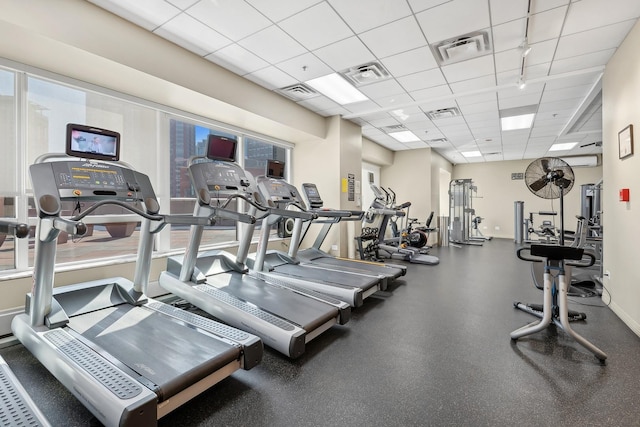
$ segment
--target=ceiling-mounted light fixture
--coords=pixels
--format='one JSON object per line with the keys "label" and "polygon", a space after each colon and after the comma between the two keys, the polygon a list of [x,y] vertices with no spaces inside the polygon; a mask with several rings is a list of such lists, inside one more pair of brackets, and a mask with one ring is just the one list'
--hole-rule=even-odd
{"label": "ceiling-mounted light fixture", "polygon": [[523,58],[527,56],[531,51],[532,49],[528,42],[528,38],[526,36],[523,42],[520,46],[520,47],[522,51],[522,56]]}
{"label": "ceiling-mounted light fixture", "polygon": [[521,91],[522,90],[526,88],[526,82],[523,75],[520,75],[519,79],[518,80],[518,87]]}
{"label": "ceiling-mounted light fixture", "polygon": [[307,81],[305,83],[324,95],[330,98],[339,104],[344,105],[358,102],[367,101],[368,99],[365,95],[348,82],[340,75],[336,73],[330,74]]}

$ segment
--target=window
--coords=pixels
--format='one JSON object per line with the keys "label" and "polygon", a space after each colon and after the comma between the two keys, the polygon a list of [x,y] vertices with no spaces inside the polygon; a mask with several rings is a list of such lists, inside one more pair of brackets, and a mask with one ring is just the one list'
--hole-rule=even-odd
{"label": "window", "polygon": [[[101,94],[34,77],[27,76],[27,164],[32,164],[38,156],[48,153],[64,153],[65,147],[66,127],[68,123],[84,124],[117,131],[121,134],[121,159],[149,176],[153,183],[158,182],[157,130],[157,113],[153,109]],[[86,236],[75,239],[61,232],[58,238],[56,263],[64,263],[137,254],[139,217],[120,207],[106,206],[84,219],[89,226]],[[69,217],[89,207],[66,202],[62,208],[62,215]],[[28,200],[29,223],[33,226],[37,221],[36,206],[31,196]],[[34,250],[29,250],[29,265],[33,265]]]}
{"label": "window", "polygon": [[[18,190],[17,185],[18,175],[20,171],[16,168],[17,162],[16,119],[17,106],[15,92],[15,73],[0,69],[0,145],[2,152],[0,167],[0,218],[8,220],[15,220],[16,216],[15,203],[15,196]],[[13,236],[0,235],[0,270],[15,269],[15,244]]]}
{"label": "window", "polygon": [[[187,168],[190,156],[204,154],[208,134],[215,134],[237,139],[240,143],[238,148],[239,164],[248,163],[254,174],[263,174],[267,159],[286,160],[289,148],[253,139],[245,139],[241,131],[232,130],[199,117],[188,117],[187,113],[158,106],[151,103],[53,75],[37,76],[31,73],[0,68],[0,145],[4,153],[0,158],[0,218],[27,222],[32,230],[31,237],[16,241],[12,236],[0,237],[0,270],[24,270],[33,265],[35,240],[33,236],[37,222],[37,214],[29,177],[29,166],[43,154],[64,153],[67,123],[84,124],[117,131],[121,134],[121,160],[149,176],[160,202],[161,212],[192,214],[196,203]],[[133,257],[137,251],[140,218],[119,207],[106,206],[84,218],[89,230],[85,236],[76,239],[61,232],[58,239],[57,264]],[[189,227],[166,227],[158,234],[156,251],[169,251],[185,248],[189,237]],[[203,244],[208,245],[237,241],[237,225],[232,221],[220,221],[204,233]],[[71,217],[91,206],[89,202],[81,203],[65,202],[62,207],[63,216]]]}
{"label": "window", "polygon": [[[192,123],[175,119],[169,119],[170,133],[169,139],[170,155],[170,214],[193,214],[196,202],[195,194],[188,171],[190,157],[196,156],[204,156],[207,148],[208,135],[212,134],[237,139],[237,135],[206,127]],[[236,241],[236,224],[229,220],[219,220],[214,226],[206,227],[202,237],[201,245],[209,245]],[[190,226],[171,225],[171,249],[180,249],[186,247],[189,239]],[[236,204],[231,204],[229,208],[234,209]]]}

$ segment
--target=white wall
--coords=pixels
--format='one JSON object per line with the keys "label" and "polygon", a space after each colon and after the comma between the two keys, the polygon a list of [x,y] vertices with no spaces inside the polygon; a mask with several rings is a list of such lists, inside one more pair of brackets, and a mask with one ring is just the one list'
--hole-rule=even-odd
{"label": "white wall", "polygon": [[[525,217],[529,212],[548,211],[559,211],[559,199],[552,201],[539,198],[529,191],[525,184],[524,180],[511,180],[511,173],[524,173],[531,160],[511,161],[465,164],[456,165],[453,169],[452,179],[472,179],[477,189],[476,198],[472,199],[472,204],[477,216],[484,218],[479,229],[486,236],[506,238],[514,238],[514,201],[524,201]],[[573,168],[576,179],[574,186],[564,199],[565,203],[565,229],[574,230],[576,222],[575,216],[580,214],[580,185],[590,183],[597,183],[602,177],[602,166],[589,168]],[[540,225],[541,220],[539,216],[534,216],[535,225]],[[555,223],[559,227],[560,223],[558,216]],[[552,219],[552,217],[547,217],[543,219]]]}
{"label": "white wall", "polygon": [[[602,200],[603,205],[604,243],[604,270],[611,274],[603,280],[611,296],[611,307],[618,316],[640,336],[640,270],[637,265],[638,259],[637,254],[640,237],[639,209],[635,207],[640,196],[640,83],[640,56],[637,49],[640,44],[640,23],[637,23],[607,65],[603,79],[603,156],[604,188]],[[619,159],[618,150],[618,132],[630,124],[634,125],[635,154],[624,159]],[[631,202],[626,203],[618,201],[618,191],[623,188],[630,189]]]}

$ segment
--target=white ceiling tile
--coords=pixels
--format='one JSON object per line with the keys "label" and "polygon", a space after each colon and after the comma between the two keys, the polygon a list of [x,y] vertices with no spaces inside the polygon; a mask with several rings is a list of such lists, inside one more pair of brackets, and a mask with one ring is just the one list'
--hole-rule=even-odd
{"label": "white ceiling tile", "polygon": [[555,57],[557,59],[567,58],[608,49],[615,48],[620,45],[634,24],[634,21],[629,20],[616,24],[606,26],[561,37],[560,39]]}
{"label": "white ceiling tile", "polygon": [[411,10],[405,0],[328,0],[331,5],[343,18],[355,33],[361,33],[368,30],[411,15]]}
{"label": "white ceiling tile", "polygon": [[390,108],[396,106],[400,108],[403,106],[413,102],[413,99],[409,95],[405,93],[400,94],[392,95],[393,96],[381,97],[374,100],[379,105],[384,108]]}
{"label": "white ceiling tile", "polygon": [[592,53],[554,61],[550,69],[551,74],[560,74],[577,70],[600,66],[604,66],[615,52],[615,49],[609,49]]}
{"label": "white ceiling tile", "polygon": [[123,18],[137,25],[150,31],[163,24],[180,13],[180,9],[165,1],[149,0],[141,0],[133,2],[126,0],[90,0],[90,2]]}
{"label": "white ceiling tile", "polygon": [[483,89],[487,89],[495,87],[495,77],[492,75],[488,75],[482,77],[455,82],[449,85],[455,94],[462,95],[467,92],[471,92]]}
{"label": "white ceiling tile", "polygon": [[552,102],[557,100],[577,98],[584,99],[591,89],[592,85],[583,85],[581,86],[575,86],[552,89],[547,88],[544,92],[542,97],[541,102]]}
{"label": "white ceiling tile", "polygon": [[184,10],[196,3],[199,0],[166,0],[170,3],[182,10]]}
{"label": "white ceiling tile", "polygon": [[403,76],[397,78],[398,81],[407,92],[446,84],[446,81],[442,73],[439,68],[433,68],[433,69]]}
{"label": "white ceiling tile", "polygon": [[607,25],[632,19],[637,19],[640,15],[640,3],[636,0],[609,0],[605,1],[593,0],[585,0],[578,2],[572,2],[569,10],[562,34],[571,34],[601,26]]}
{"label": "white ceiling tile", "polygon": [[153,31],[158,35],[179,45],[201,56],[204,56],[232,43],[229,39],[187,14],[182,13]]}
{"label": "white ceiling tile", "polygon": [[247,36],[267,27],[272,24],[267,18],[252,7],[243,1],[231,0],[216,0],[215,2],[207,0],[201,0],[185,12],[234,41],[237,41]]}
{"label": "white ceiling tile", "polygon": [[539,13],[546,10],[557,8],[561,6],[565,6],[569,4],[571,0],[535,0],[537,1],[532,1],[531,6],[531,14]]}
{"label": "white ceiling tile", "polygon": [[486,103],[490,103],[497,104],[497,97],[496,93],[492,91],[493,92],[489,92],[472,95],[473,94],[464,94],[456,96],[456,101],[458,105],[462,107],[483,105]]}
{"label": "white ceiling tile", "polygon": [[539,64],[543,64],[550,63],[554,58],[556,52],[557,42],[557,38],[537,43],[531,44],[531,50],[529,54],[526,58],[526,65],[531,66]]}
{"label": "white ceiling tile", "polygon": [[[349,104],[345,106],[350,112],[355,113],[369,112],[370,111],[379,109],[379,107],[374,101],[366,101],[355,103]],[[367,120],[374,118],[385,118],[389,115],[385,112],[380,112],[378,113],[373,113],[366,116]]]}
{"label": "white ceiling tile", "polygon": [[245,38],[237,43],[272,64],[280,62],[302,54],[307,52],[307,50],[277,26],[272,25]]}
{"label": "white ceiling tile", "polygon": [[285,87],[299,82],[291,76],[285,73],[279,69],[273,66],[269,66],[267,67],[245,75],[244,77],[269,89],[273,89]]}
{"label": "white ceiling tile", "polygon": [[378,27],[360,34],[360,38],[366,45],[378,58],[382,58],[410,50],[427,45],[426,40],[413,15],[379,27]]}
{"label": "white ceiling tile", "polygon": [[492,100],[484,102],[469,104],[460,105],[460,109],[465,116],[469,115],[482,114],[493,114],[495,111],[497,115],[498,108],[497,101],[494,93],[494,97]]}
{"label": "white ceiling tile", "polygon": [[524,19],[519,19],[514,21],[508,22],[501,25],[494,26],[492,30],[493,36],[493,40],[494,52],[501,52],[506,50],[515,49],[522,45],[524,40],[526,20]]}
{"label": "white ceiling tile", "polygon": [[[498,25],[507,22],[516,20],[527,15],[528,0],[490,0],[491,18],[493,25]],[[521,34],[524,34],[524,26],[522,28]]]}
{"label": "white ceiling tile", "polygon": [[533,105],[537,105],[540,99],[541,95],[538,93],[531,94],[523,94],[522,96],[516,97],[499,98],[499,106],[500,110],[506,109],[526,106]]}
{"label": "white ceiling tile", "polygon": [[441,67],[444,75],[448,82],[455,82],[484,76],[494,74],[495,71],[493,57],[492,55],[486,55],[481,57],[461,62],[448,65]]}
{"label": "white ceiling tile", "polygon": [[318,96],[298,102],[298,104],[306,107],[315,109],[320,110],[326,110],[340,106],[336,102],[324,96]]}
{"label": "white ceiling tile", "polygon": [[559,37],[563,25],[567,7],[561,7],[549,10],[531,15],[529,22],[528,40],[530,44],[532,44]]}
{"label": "white ceiling tile", "polygon": [[301,11],[321,2],[323,0],[279,0],[275,1],[271,0],[244,0],[250,4],[264,15],[274,22],[278,22]]}
{"label": "white ceiling tile", "polygon": [[416,14],[419,23],[429,43],[433,43],[465,34],[470,32],[479,30],[490,27],[489,9],[487,1],[470,0],[454,0]]}
{"label": "white ceiling tile", "polygon": [[364,86],[359,87],[359,90],[366,95],[371,99],[375,100],[376,98],[380,98],[403,93],[405,92],[401,86],[394,80],[390,79],[381,82],[369,84]]}
{"label": "white ceiling tile", "polygon": [[424,100],[428,100],[434,98],[439,98],[451,95],[451,90],[448,85],[442,85],[438,86],[409,92],[412,98],[417,101]]}
{"label": "white ceiling tile", "polygon": [[295,57],[277,64],[278,68],[302,82],[310,80],[325,75],[330,74],[334,71],[330,68],[311,53],[305,53],[305,54]]}
{"label": "white ceiling tile", "polygon": [[232,44],[221,49],[212,54],[205,57],[208,60],[228,69],[236,74],[243,75],[254,72],[269,65],[268,63],[242,47],[236,44]]}
{"label": "white ceiling tile", "polygon": [[336,71],[340,71],[370,62],[376,59],[369,49],[361,42],[359,38],[354,36],[315,50],[313,53],[324,62]]}
{"label": "white ceiling tile", "polygon": [[519,49],[513,49],[505,51],[494,54],[496,71],[500,73],[511,70],[517,70],[518,72],[521,67],[522,61],[522,51]]}
{"label": "white ceiling tile", "polygon": [[437,64],[430,49],[426,47],[422,47],[395,55],[382,59],[383,64],[394,76],[399,77],[436,68]]}
{"label": "white ceiling tile", "polygon": [[409,0],[409,3],[414,13],[420,12],[424,10],[429,9],[448,2],[452,0]]}
{"label": "white ceiling tile", "polygon": [[314,50],[354,35],[353,33],[345,23],[327,3],[321,3],[314,6],[284,20],[279,23],[280,27],[309,50]]}

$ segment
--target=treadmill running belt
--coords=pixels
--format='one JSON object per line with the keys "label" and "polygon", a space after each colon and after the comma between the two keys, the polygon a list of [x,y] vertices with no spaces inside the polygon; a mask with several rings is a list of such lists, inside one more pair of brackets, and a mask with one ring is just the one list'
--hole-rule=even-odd
{"label": "treadmill running belt", "polygon": [[330,305],[301,295],[289,290],[273,286],[245,274],[233,273],[221,273],[207,277],[207,283],[240,299],[251,303],[272,314],[288,320],[308,332],[316,329],[337,316],[337,309]]}
{"label": "treadmill running belt", "polygon": [[148,309],[124,304],[70,318],[68,326],[153,383],[157,385],[159,401],[165,400],[239,358],[241,349],[185,326],[166,316]]}

